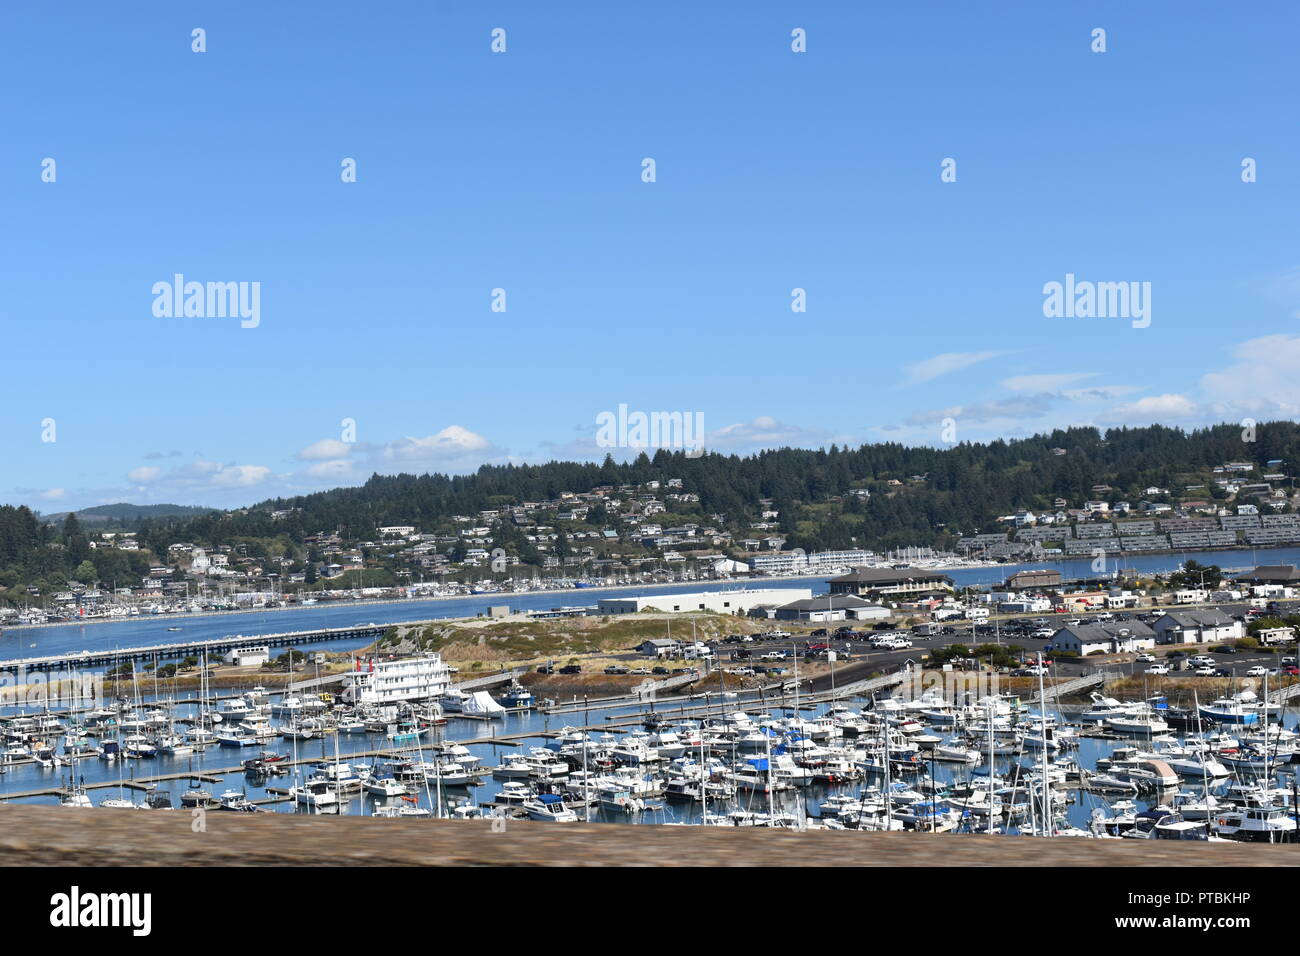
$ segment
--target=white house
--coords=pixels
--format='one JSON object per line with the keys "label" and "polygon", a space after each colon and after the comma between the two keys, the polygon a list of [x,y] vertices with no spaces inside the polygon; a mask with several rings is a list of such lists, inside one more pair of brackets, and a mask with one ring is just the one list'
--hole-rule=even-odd
{"label": "white house", "polygon": [[1054,650],[1073,653],[1083,656],[1095,653],[1111,654],[1149,649],[1155,646],[1156,637],[1152,629],[1136,620],[1119,624],[1083,624],[1063,627],[1053,635],[1052,646]]}
{"label": "white house", "polygon": [[1208,643],[1232,640],[1245,636],[1244,624],[1215,609],[1192,610],[1167,612],[1152,625],[1159,644],[1183,644]]}

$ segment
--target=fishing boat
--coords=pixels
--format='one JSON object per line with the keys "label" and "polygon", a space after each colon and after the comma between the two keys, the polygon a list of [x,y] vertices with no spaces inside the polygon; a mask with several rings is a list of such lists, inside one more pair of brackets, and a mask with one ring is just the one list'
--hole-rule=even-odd
{"label": "fishing boat", "polygon": [[247,812],[261,812],[262,808],[251,802],[245,793],[233,789],[222,792],[218,809],[224,811]]}
{"label": "fishing boat", "polygon": [[1285,843],[1296,842],[1297,824],[1295,816],[1279,806],[1260,806],[1224,810],[1214,819],[1217,833],[1225,838],[1242,842]]}
{"label": "fishing boat", "polygon": [[534,705],[534,695],[522,685],[516,681],[512,681],[496,699],[499,704],[506,708],[528,708]]}
{"label": "fishing boat", "polygon": [[1252,725],[1260,722],[1262,710],[1257,697],[1252,691],[1247,689],[1230,696],[1221,697],[1198,708],[1199,714],[1204,718],[1221,723],[1240,725]]}

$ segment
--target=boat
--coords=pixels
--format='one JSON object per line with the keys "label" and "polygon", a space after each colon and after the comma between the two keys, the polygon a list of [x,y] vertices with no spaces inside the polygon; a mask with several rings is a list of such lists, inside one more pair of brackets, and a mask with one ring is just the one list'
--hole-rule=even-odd
{"label": "boat", "polygon": [[575,812],[566,808],[561,797],[554,794],[540,794],[536,799],[521,804],[531,820],[557,822],[576,822],[578,818]]}
{"label": "boat", "polygon": [[505,714],[505,708],[500,704],[486,691],[476,691],[463,702],[462,711],[464,715],[493,719],[502,718]]}
{"label": "boat", "polygon": [[1105,727],[1119,734],[1127,736],[1148,737],[1165,732],[1170,728],[1163,718],[1153,713],[1135,710],[1127,714],[1118,715],[1107,718],[1103,721]]}
{"label": "boat", "polygon": [[1295,816],[1279,806],[1257,806],[1218,811],[1218,816],[1214,818],[1217,833],[1226,838],[1242,842],[1285,843],[1296,842],[1297,832],[1297,822]]}
{"label": "boat", "polygon": [[64,807],[79,808],[91,808],[93,805],[83,786],[74,782],[60,798],[60,805]]}
{"label": "boat", "polygon": [[261,738],[242,726],[232,728],[225,728],[215,733],[215,740],[222,746],[244,747],[261,745]]}
{"label": "boat", "polygon": [[386,806],[374,808],[372,815],[377,817],[392,818],[426,818],[432,815],[430,810],[423,807],[407,805],[399,806]]}
{"label": "boat", "polygon": [[330,807],[336,807],[338,803],[338,795],[336,790],[330,783],[320,780],[315,780],[289,788],[289,795],[297,804],[315,808]]}
{"label": "boat", "polygon": [[496,699],[499,704],[506,708],[528,708],[534,705],[534,695],[528,690],[516,681],[512,681]]}
{"label": "boat", "polygon": [[182,808],[190,808],[207,807],[211,805],[215,802],[211,793],[203,790],[195,789],[189,789],[182,793],[180,800],[180,804]]}
{"label": "boat", "polygon": [[364,782],[364,790],[371,795],[382,798],[390,798],[399,797],[407,794],[407,786],[390,776],[379,778],[370,778]]}
{"label": "boat", "polygon": [[251,802],[243,792],[231,789],[222,793],[218,809],[224,811],[247,812],[261,812],[262,808]]}
{"label": "boat", "polygon": [[1201,717],[1221,723],[1241,725],[1253,725],[1260,721],[1263,709],[1253,691],[1247,689],[1232,695],[1219,698],[1198,708]]}

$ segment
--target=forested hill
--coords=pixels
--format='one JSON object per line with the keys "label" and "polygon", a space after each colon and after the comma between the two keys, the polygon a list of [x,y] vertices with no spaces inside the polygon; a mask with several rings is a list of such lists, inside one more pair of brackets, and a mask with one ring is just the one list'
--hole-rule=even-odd
{"label": "forested hill", "polygon": [[[1300,425],[1279,422],[1260,425],[1247,442],[1239,425],[1224,425],[1188,433],[1163,426],[1108,430],[1076,428],[1019,440],[929,448],[890,443],[824,450],[783,449],[744,457],[706,454],[698,459],[664,451],[623,464],[557,462],[534,466],[484,466],[472,475],[374,476],[362,486],[263,502],[249,508],[192,515],[134,515],[140,551],[88,548],[89,531],[73,518],[60,528],[44,523],[26,508],[0,507],[0,589],[32,581],[58,582],[94,572],[100,580],[121,580],[167,560],[169,544],[186,542],[205,547],[234,545],[248,555],[292,558],[294,569],[315,560],[305,538],[319,532],[336,532],[344,544],[377,540],[379,527],[405,524],[455,540],[457,515],[491,526],[494,542],[531,561],[540,557],[510,520],[492,522],[479,512],[533,503],[528,519],[601,540],[595,556],[634,556],[654,553],[620,517],[654,499],[664,528],[691,523],[729,533],[733,549],[744,539],[780,535],[786,548],[887,548],[905,545],[951,546],[955,535],[999,529],[994,520],[1020,509],[1051,510],[1059,497],[1077,509],[1088,498],[1141,502],[1150,486],[1168,489],[1164,502],[1227,497],[1212,480],[1215,466],[1250,461],[1257,481],[1271,459],[1283,459],[1271,469],[1289,474],[1300,455]],[[580,520],[557,521],[560,512],[578,503],[588,508]],[[583,495],[601,487],[612,489],[605,498],[561,499],[563,492]],[[549,553],[567,554],[567,540],[550,545]]]}
{"label": "forested hill", "polygon": [[[136,522],[144,518],[173,517],[185,517],[206,513],[217,509],[195,506],[188,506],[168,504],[139,505],[124,503],[119,503],[95,506],[79,510],[75,514],[82,523],[90,525],[119,526],[129,529]],[[61,512],[42,516],[42,520],[51,524],[61,524],[70,512]]]}
{"label": "forested hill", "polygon": [[[1163,426],[1117,429],[1075,428],[1019,440],[930,448],[888,443],[824,450],[784,449],[743,457],[706,454],[696,459],[663,450],[621,465],[607,458],[603,464],[557,462],[533,466],[484,466],[472,475],[374,476],[361,486],[266,502],[243,511],[165,522],[173,532],[199,540],[233,536],[295,535],[335,529],[352,538],[372,538],[380,526],[410,524],[427,530],[457,514],[473,516],[485,509],[557,499],[562,492],[586,492],[600,486],[625,487],[680,477],[683,491],[699,495],[699,504],[689,509],[711,525],[715,514],[724,515],[723,526],[740,529],[762,514],[760,499],[771,499],[792,547],[845,547],[854,536],[861,547],[927,543],[954,531],[970,534],[1017,508],[1048,508],[1058,496],[1078,507],[1096,485],[1111,485],[1114,499],[1140,500],[1145,487],[1178,488],[1184,477],[1203,473],[1224,462],[1284,459],[1289,465],[1300,459],[1300,425],[1280,422],[1257,426],[1253,442],[1244,441],[1241,426],[1224,425],[1188,433]],[[822,511],[806,511],[864,486],[872,496]],[[876,487],[891,478],[904,482],[902,494]],[[272,521],[271,512],[295,509],[289,517]]]}

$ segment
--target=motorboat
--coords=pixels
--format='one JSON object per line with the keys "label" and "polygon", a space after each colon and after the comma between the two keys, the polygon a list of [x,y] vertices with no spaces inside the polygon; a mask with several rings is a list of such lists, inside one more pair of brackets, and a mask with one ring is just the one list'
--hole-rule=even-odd
{"label": "motorboat", "polygon": [[333,785],[322,780],[310,780],[305,783],[289,788],[289,795],[297,804],[316,808],[337,806],[339,801],[338,794]]}
{"label": "motorboat", "polygon": [[576,822],[578,818],[575,812],[565,807],[561,797],[554,794],[539,794],[536,799],[521,804],[531,820],[557,822]]}
{"label": "motorboat", "polygon": [[1198,712],[1202,717],[1223,724],[1248,726],[1258,724],[1270,711],[1275,710],[1281,705],[1267,705],[1259,699],[1252,689],[1246,688],[1232,695],[1221,697],[1207,704],[1199,705]]}
{"label": "motorboat", "polygon": [[374,778],[368,779],[363,785],[365,791],[374,796],[384,798],[391,798],[398,797],[408,794],[407,786],[390,776],[391,777]]}
{"label": "motorboat", "polygon": [[1243,842],[1256,842],[1273,843],[1296,842],[1297,832],[1297,822],[1294,814],[1279,806],[1259,806],[1220,810],[1214,820],[1217,833],[1226,838]]}

